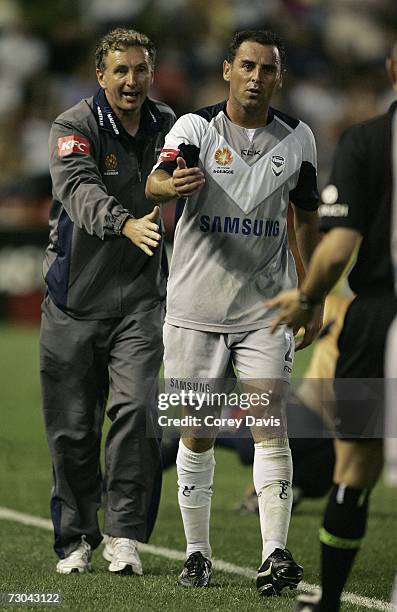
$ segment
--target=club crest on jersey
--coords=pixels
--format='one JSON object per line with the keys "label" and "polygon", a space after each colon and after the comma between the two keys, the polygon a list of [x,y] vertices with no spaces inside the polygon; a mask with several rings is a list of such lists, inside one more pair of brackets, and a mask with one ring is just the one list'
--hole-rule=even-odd
{"label": "club crest on jersey", "polygon": [[219,166],[227,166],[231,164],[233,160],[233,156],[230,150],[226,146],[222,148],[218,148],[215,153],[215,160]]}
{"label": "club crest on jersey", "polygon": [[285,167],[285,158],[281,156],[275,155],[271,157],[271,167],[273,174],[277,177],[281,175]]}
{"label": "club crest on jersey", "polygon": [[229,168],[230,165],[233,161],[233,156],[230,150],[227,146],[223,146],[225,147],[219,148],[215,151],[214,157],[216,162],[220,168],[214,168],[213,173],[229,174],[233,174],[235,172]]}
{"label": "club crest on jersey", "polygon": [[104,164],[105,168],[104,175],[119,175],[118,170],[117,168],[118,164],[116,156],[113,154],[109,154],[105,157]]}

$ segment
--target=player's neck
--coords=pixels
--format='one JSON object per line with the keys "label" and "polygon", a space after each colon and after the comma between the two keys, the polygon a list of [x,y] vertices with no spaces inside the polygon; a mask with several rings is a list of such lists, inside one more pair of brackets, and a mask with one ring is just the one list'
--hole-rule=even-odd
{"label": "player's neck", "polygon": [[268,118],[268,112],[269,106],[263,107],[259,109],[246,109],[240,105],[234,104],[230,98],[226,105],[226,111],[227,115],[232,122],[242,127],[251,129],[263,127],[267,124]]}

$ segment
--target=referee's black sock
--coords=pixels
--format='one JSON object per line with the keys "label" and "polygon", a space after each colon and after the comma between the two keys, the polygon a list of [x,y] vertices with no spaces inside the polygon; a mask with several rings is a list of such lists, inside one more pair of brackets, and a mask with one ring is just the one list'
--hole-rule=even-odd
{"label": "referee's black sock", "polygon": [[317,609],[322,612],[339,612],[341,595],[366,529],[368,509],[368,490],[352,488],[342,484],[333,486],[325,513],[322,527],[320,531],[320,540],[322,544],[322,597]]}

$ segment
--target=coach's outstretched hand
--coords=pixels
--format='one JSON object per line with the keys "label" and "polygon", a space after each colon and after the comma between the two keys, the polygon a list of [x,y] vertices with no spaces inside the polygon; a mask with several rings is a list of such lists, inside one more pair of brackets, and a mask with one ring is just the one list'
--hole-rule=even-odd
{"label": "coach's outstretched hand", "polygon": [[161,238],[159,231],[159,226],[155,221],[157,220],[160,209],[156,205],[150,213],[141,218],[135,219],[130,219],[123,225],[122,234],[129,238],[132,242],[149,256],[153,256],[153,251],[150,247],[155,248],[158,246]]}
{"label": "coach's outstretched hand", "polygon": [[304,336],[300,343],[296,346],[296,350],[300,350],[311,344],[317,336],[321,329],[323,320],[324,305],[320,304],[312,309],[302,309],[299,297],[300,293],[298,289],[295,289],[281,292],[272,299],[265,302],[265,305],[270,309],[278,309],[278,314],[271,324],[271,333],[275,332],[278,326],[286,324],[293,329],[294,335],[296,335],[302,326],[304,329]]}
{"label": "coach's outstretched hand", "polygon": [[199,167],[187,168],[185,160],[181,157],[177,157],[177,168],[175,169],[171,178],[171,182],[176,195],[182,197],[188,197],[201,189],[205,182],[204,174]]}

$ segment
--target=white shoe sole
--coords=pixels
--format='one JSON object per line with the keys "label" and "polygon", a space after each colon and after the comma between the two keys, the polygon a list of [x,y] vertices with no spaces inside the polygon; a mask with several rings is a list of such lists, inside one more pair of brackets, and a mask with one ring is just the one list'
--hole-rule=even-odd
{"label": "white shoe sole", "polygon": [[80,573],[91,572],[92,568],[91,564],[86,565],[88,566],[82,567],[64,567],[58,568],[58,565],[56,568],[56,572],[62,574]]}
{"label": "white shoe sole", "polygon": [[119,573],[125,575],[135,575],[142,576],[143,574],[142,568],[134,564],[129,563],[120,561],[115,564],[113,562],[113,555],[108,549],[106,544],[102,554],[104,559],[110,562],[108,570],[113,573]]}

